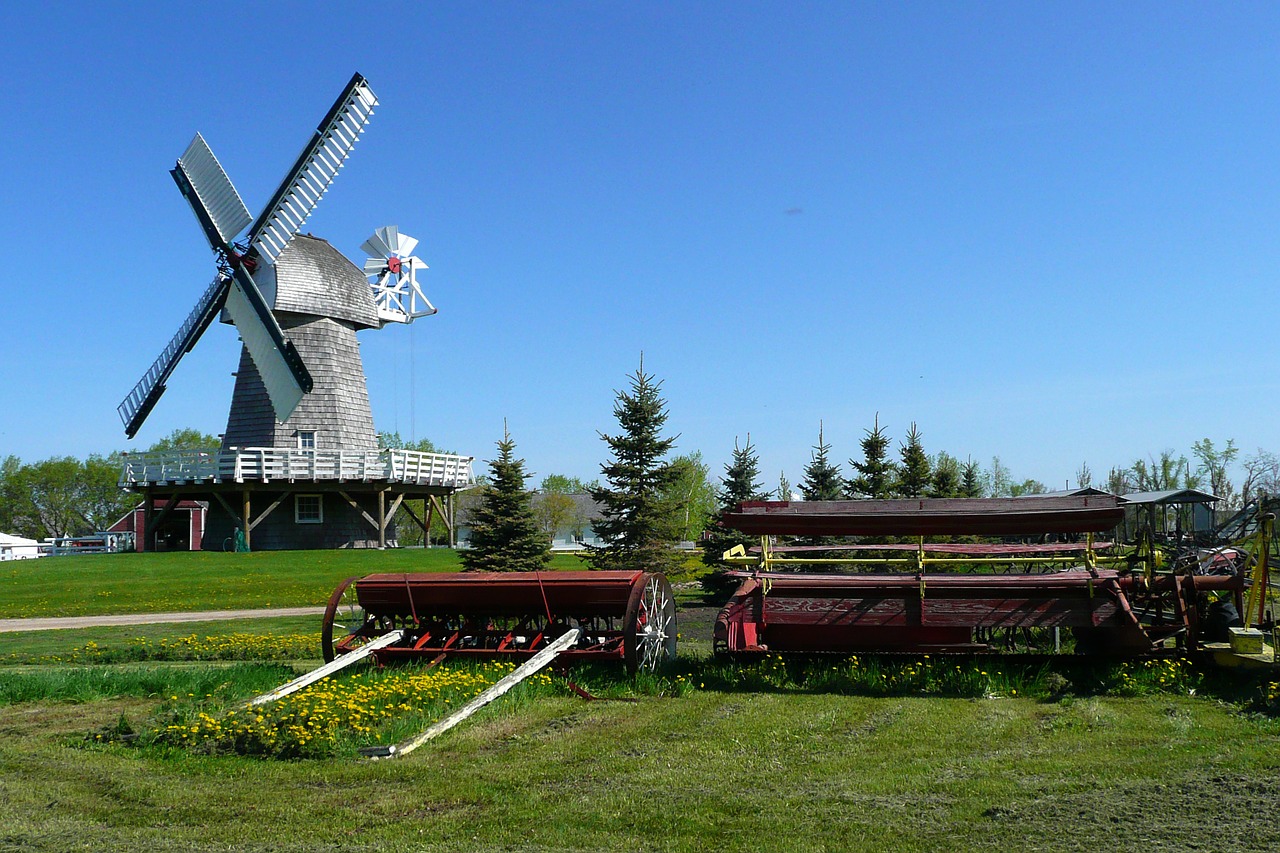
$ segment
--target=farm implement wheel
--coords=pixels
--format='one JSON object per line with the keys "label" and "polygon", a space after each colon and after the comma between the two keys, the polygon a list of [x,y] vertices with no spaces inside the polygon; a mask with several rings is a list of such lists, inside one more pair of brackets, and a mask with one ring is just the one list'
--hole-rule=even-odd
{"label": "farm implement wheel", "polygon": [[675,604],[670,584],[663,574],[646,573],[633,588],[629,599],[623,628],[624,656],[628,672],[633,675],[641,669],[653,671],[674,657],[676,648],[676,629]]}
{"label": "farm implement wheel", "polygon": [[354,650],[376,638],[391,628],[390,621],[384,618],[376,618],[367,613],[357,599],[356,582],[360,579],[352,577],[343,581],[330,597],[323,619],[322,634],[322,651],[325,662],[330,662],[341,655]]}

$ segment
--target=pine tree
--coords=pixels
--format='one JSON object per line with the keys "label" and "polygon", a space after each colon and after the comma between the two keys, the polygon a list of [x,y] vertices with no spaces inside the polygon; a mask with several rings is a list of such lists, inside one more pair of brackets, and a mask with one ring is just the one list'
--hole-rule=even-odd
{"label": "pine tree", "polygon": [[983,496],[983,486],[980,466],[969,457],[962,469],[960,492],[960,496],[967,498],[979,498]]}
{"label": "pine tree", "polygon": [[548,539],[540,529],[531,507],[529,491],[525,488],[526,475],[523,460],[514,457],[515,444],[504,425],[504,439],[496,443],[499,450],[498,458],[490,461],[491,482],[473,513],[471,547],[460,552],[465,571],[531,571],[539,569],[550,560]]}
{"label": "pine tree", "polygon": [[765,500],[768,496],[761,491],[759,480],[759,459],[748,435],[745,446],[739,446],[736,440],[731,463],[725,465],[725,476],[716,495],[720,508],[707,527],[707,534],[702,543],[703,555],[702,560],[705,565],[716,567],[724,565],[721,560],[723,553],[738,544],[748,545],[754,542],[754,538],[722,525],[723,515],[735,510],[741,502]]}
{"label": "pine tree", "polygon": [[956,458],[944,451],[938,453],[932,462],[932,476],[927,496],[934,498],[948,498],[960,496],[961,482],[961,466]]}
{"label": "pine tree", "polygon": [[929,460],[923,449],[921,435],[917,428],[916,423],[912,422],[905,444],[901,446],[901,461],[896,490],[902,497],[922,497],[931,483],[931,473]]}
{"label": "pine tree", "polygon": [[810,463],[806,466],[800,488],[805,501],[831,501],[840,499],[844,491],[844,481],[838,467],[829,462],[830,445],[825,443],[822,423],[820,422],[819,440],[818,445],[814,446]]}
{"label": "pine tree", "polygon": [[890,441],[883,427],[878,423],[878,413],[876,413],[873,429],[865,430],[866,434],[860,443],[865,461],[860,463],[850,459],[849,463],[858,473],[848,484],[848,498],[861,497],[875,499],[889,498],[894,478],[893,464],[887,458]]}
{"label": "pine tree", "polygon": [[776,494],[776,499],[780,501],[790,501],[792,492],[791,485],[784,471],[781,471],[779,477],[779,485]]}
{"label": "pine tree", "polygon": [[662,497],[673,478],[671,466],[662,460],[674,444],[675,438],[660,438],[660,432],[668,417],[658,383],[644,371],[642,358],[640,366],[632,377],[630,391],[617,391],[614,412],[622,431],[616,437],[600,433],[610,450],[612,460],[600,466],[607,484],[590,489],[591,496],[601,507],[601,514],[594,524],[594,530],[607,544],[603,546],[589,546],[588,560],[596,569],[632,569],[664,571],[674,565],[673,543],[663,535],[667,528]]}

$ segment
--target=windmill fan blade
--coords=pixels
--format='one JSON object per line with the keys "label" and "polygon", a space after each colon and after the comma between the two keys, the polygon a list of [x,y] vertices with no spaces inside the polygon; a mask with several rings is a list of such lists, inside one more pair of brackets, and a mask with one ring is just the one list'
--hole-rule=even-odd
{"label": "windmill fan blade", "polygon": [[165,389],[165,384],[183,355],[190,351],[222,307],[227,295],[228,280],[220,275],[213,280],[164,350],[117,408],[128,438],[133,438]]}
{"label": "windmill fan blade", "polygon": [[385,259],[395,253],[398,241],[392,237],[392,233],[399,234],[394,226],[385,226],[375,230],[374,234],[363,243],[361,249],[370,255]]}
{"label": "windmill fan blade", "polygon": [[273,263],[281,250],[304,223],[332,182],[364,130],[378,101],[364,77],[357,73],[348,84],[303,150],[295,164],[254,224],[249,234],[250,242],[268,263]]}
{"label": "windmill fan blade", "polygon": [[[208,230],[209,225],[213,226],[218,242],[214,242],[214,235],[210,234],[210,241],[217,248],[229,243],[252,221],[251,215],[227,175],[201,135],[197,134],[179,160],[173,174],[184,194],[192,204],[201,223]],[[206,223],[188,191],[188,187],[194,192],[210,221]]]}
{"label": "windmill fan blade", "polygon": [[384,257],[374,257],[366,258],[363,268],[365,275],[375,274],[379,274],[387,269],[387,264]]}
{"label": "windmill fan blade", "polygon": [[408,236],[404,234],[400,234],[396,254],[402,258],[404,258],[412,254],[419,242],[417,239]]}
{"label": "windmill fan blade", "polygon": [[232,284],[227,294],[225,306],[244,343],[262,379],[278,421],[285,421],[296,407],[304,394],[310,392],[313,386],[312,378],[293,344],[286,339],[277,321],[265,302],[251,275],[241,267],[236,267]]}

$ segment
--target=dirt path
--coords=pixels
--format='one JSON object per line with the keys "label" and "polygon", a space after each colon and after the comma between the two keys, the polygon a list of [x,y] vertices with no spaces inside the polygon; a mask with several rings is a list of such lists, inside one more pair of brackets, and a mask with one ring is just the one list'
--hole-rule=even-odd
{"label": "dirt path", "polygon": [[324,607],[295,607],[285,608],[134,614],[70,617],[10,619],[0,619],[0,633],[105,626],[215,621],[241,619],[320,615],[324,613]]}

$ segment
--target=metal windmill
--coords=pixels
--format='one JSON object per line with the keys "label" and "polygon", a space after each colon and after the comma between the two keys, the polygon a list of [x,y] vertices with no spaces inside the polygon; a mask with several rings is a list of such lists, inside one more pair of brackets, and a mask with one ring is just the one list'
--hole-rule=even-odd
{"label": "metal windmill", "polygon": [[254,219],[202,136],[198,134],[170,172],[195,214],[215,254],[217,273],[171,341],[118,407],[128,437],[133,438],[165,389],[166,383],[183,355],[191,350],[214,319],[223,311],[245,342],[240,377],[244,377],[246,360],[265,391],[276,421],[286,421],[316,384],[306,361],[284,330],[254,277],[270,279],[278,298],[276,265],[335,178],[367,124],[378,101],[365,79],[357,73],[343,90],[262,212]]}
{"label": "metal windmill", "polygon": [[378,228],[360,247],[371,256],[364,261],[364,271],[370,282],[380,321],[408,323],[417,318],[434,314],[437,310],[426,297],[417,280],[417,271],[429,268],[422,260],[412,254],[419,241],[399,231],[395,225]]}

